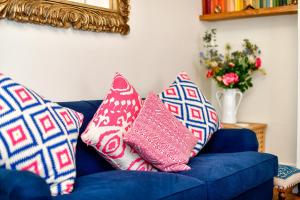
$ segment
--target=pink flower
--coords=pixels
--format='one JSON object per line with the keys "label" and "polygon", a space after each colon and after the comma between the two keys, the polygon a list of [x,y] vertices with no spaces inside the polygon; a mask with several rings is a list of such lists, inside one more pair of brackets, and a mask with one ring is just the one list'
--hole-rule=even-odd
{"label": "pink flower", "polygon": [[237,83],[239,80],[239,78],[237,74],[233,72],[229,72],[231,73],[228,73],[224,75],[223,75],[222,79],[223,83],[225,86],[229,86],[230,84]]}
{"label": "pink flower", "polygon": [[258,58],[260,57],[256,58],[255,66],[258,70],[261,66],[262,62],[260,58]]}
{"label": "pink flower", "polygon": [[214,74],[212,70],[210,70],[212,69],[208,70],[206,76],[207,78],[211,78]]}

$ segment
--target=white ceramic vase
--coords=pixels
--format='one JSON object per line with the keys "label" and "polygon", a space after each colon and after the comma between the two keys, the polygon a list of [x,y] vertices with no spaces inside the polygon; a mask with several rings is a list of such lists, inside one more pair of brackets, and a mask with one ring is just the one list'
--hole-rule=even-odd
{"label": "white ceramic vase", "polygon": [[239,106],[243,96],[242,91],[241,93],[239,89],[225,89],[222,91],[217,91],[216,96],[216,98],[221,109],[221,121],[224,123],[230,123],[232,124],[237,122],[237,117],[236,117]]}

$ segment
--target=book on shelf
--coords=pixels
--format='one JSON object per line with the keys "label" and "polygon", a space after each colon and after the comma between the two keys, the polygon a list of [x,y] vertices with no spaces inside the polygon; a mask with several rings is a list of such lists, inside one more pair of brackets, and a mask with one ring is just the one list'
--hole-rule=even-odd
{"label": "book on shelf", "polygon": [[202,0],[203,10],[204,14],[209,14],[227,12],[241,11],[250,6],[253,8],[257,9],[264,8],[270,8],[274,7],[290,5],[294,3],[294,0]]}

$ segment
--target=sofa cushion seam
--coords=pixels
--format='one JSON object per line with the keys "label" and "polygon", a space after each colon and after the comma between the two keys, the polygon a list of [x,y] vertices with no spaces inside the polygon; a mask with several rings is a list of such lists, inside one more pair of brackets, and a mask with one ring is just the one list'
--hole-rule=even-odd
{"label": "sofa cushion seam", "polygon": [[[225,179],[225,178],[233,176],[235,173],[233,174],[231,174],[215,180],[214,181],[210,181],[208,180],[204,182],[215,182],[216,180]],[[245,168],[237,172],[242,172],[247,170],[251,168],[256,166],[257,164],[256,164],[254,165],[253,165],[250,167]],[[261,163],[269,162],[277,158],[270,158],[272,159],[265,160],[259,163],[258,164],[263,164]],[[197,179],[203,181],[205,180]]]}

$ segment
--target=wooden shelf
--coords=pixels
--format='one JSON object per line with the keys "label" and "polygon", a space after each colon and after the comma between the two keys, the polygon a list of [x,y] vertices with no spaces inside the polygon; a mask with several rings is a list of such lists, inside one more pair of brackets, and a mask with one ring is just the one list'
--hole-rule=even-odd
{"label": "wooden shelf", "polygon": [[243,18],[258,17],[265,16],[280,15],[293,14],[297,14],[297,5],[291,5],[287,6],[283,6],[271,8],[254,9],[248,10],[239,11],[214,14],[201,15],[199,20],[206,21],[217,21],[221,20],[238,19]]}

